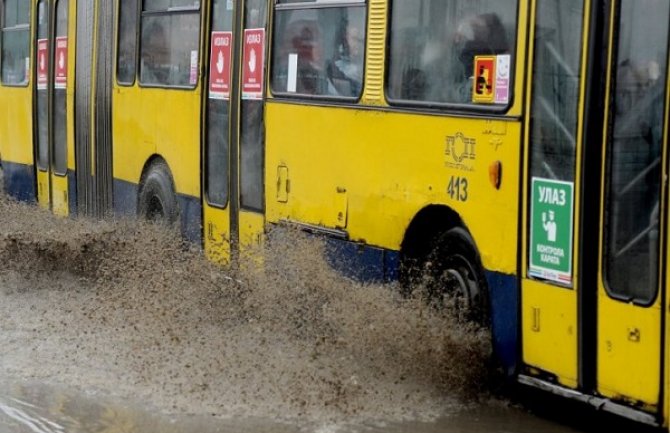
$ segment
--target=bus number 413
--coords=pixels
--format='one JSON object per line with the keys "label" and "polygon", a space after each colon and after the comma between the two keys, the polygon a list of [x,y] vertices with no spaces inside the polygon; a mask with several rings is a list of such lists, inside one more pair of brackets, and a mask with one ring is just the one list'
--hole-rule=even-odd
{"label": "bus number 413", "polygon": [[451,199],[462,202],[467,202],[469,194],[468,187],[468,180],[465,178],[451,176],[447,191],[448,194]]}

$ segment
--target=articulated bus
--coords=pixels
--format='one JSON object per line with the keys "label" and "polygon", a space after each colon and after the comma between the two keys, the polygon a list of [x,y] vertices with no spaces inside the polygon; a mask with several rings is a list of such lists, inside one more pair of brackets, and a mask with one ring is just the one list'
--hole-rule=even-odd
{"label": "articulated bus", "polygon": [[490,325],[496,357],[513,379],[648,424],[668,427],[670,416],[668,257],[669,0],[1,0],[0,157],[7,194],[36,203],[60,215],[136,215],[180,224],[185,237],[201,243],[210,258],[233,261],[246,246],[261,242],[269,227],[288,224],[326,237],[346,259],[348,273],[369,279],[406,282],[424,274],[436,289],[463,295],[466,305]]}

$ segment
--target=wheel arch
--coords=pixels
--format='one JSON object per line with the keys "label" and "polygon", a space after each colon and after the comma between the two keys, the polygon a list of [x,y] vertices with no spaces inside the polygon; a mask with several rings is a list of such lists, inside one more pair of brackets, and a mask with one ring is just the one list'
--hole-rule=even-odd
{"label": "wheel arch", "polygon": [[450,207],[443,205],[429,205],[420,210],[413,218],[405,232],[401,245],[400,252],[401,258],[419,258],[429,253],[435,239],[440,235],[451,229],[458,227],[462,228],[469,234],[472,241],[472,245],[480,260],[479,251],[466,225],[460,215]]}
{"label": "wheel arch", "polygon": [[[485,271],[479,249],[475,240],[461,216],[453,209],[444,205],[429,205],[420,210],[413,218],[405,232],[400,250],[400,282],[406,287],[410,285],[417,276],[417,265],[427,258],[435,247],[435,243],[448,231],[457,228],[461,231],[463,240],[467,242],[472,249],[477,270],[483,283],[486,284]],[[487,292],[489,288],[483,287]]]}
{"label": "wheel arch", "polygon": [[142,200],[143,202],[143,192],[149,176],[153,171],[164,172],[167,177],[168,187],[174,203],[172,207],[171,217],[169,219],[171,224],[172,223],[179,219],[180,209],[174,176],[170,167],[166,160],[160,154],[152,154],[146,161],[143,166],[137,191],[137,208],[138,216],[141,216],[143,209]]}

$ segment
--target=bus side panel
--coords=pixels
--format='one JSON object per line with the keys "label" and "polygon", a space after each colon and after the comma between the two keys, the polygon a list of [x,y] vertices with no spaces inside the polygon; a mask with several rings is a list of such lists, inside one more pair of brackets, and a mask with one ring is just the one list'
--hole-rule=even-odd
{"label": "bus side panel", "polygon": [[[266,177],[267,217],[269,222],[291,220],[328,228],[345,229],[351,240],[395,251],[399,250],[406,230],[415,215],[428,205],[446,205],[458,213],[475,240],[486,269],[509,275],[516,274],[517,248],[520,123],[505,120],[459,119],[343,108],[294,105],[270,101],[267,107],[267,152]],[[499,190],[490,181],[490,168],[499,161],[502,166],[502,182]],[[277,176],[281,166],[288,174],[288,185]]]}
{"label": "bus side panel", "polygon": [[[386,280],[386,275],[397,275],[397,255],[410,222],[427,205],[442,205],[456,211],[472,235],[480,254],[490,288],[496,352],[508,372],[515,371],[518,351],[518,307],[517,252],[521,124],[507,119],[472,119],[347,108],[296,105],[271,100],[267,105],[267,155],[266,174],[267,220],[271,223],[290,221],[344,231],[352,242],[349,247],[339,247],[337,260],[349,269],[351,263],[358,263],[367,268],[364,273]],[[494,186],[492,173],[499,162],[502,168],[500,190]],[[394,270],[387,267],[386,252],[395,252]]]}
{"label": "bus side panel", "polygon": [[171,172],[180,208],[184,232],[189,238],[200,239],[202,211],[202,207],[199,201],[200,192],[200,94],[198,90],[192,91],[152,88],[140,88],[137,84],[133,87],[123,87],[116,85],[113,108],[113,130],[114,144],[113,169],[115,196],[115,212],[123,214],[136,214],[137,199],[142,172],[151,157],[158,156],[165,160]]}
{"label": "bus side panel", "polygon": [[4,172],[4,188],[8,194],[20,200],[34,201],[36,197],[33,152],[32,144],[33,140],[32,107],[32,91],[30,87],[4,87],[0,88],[0,133],[0,159]]}

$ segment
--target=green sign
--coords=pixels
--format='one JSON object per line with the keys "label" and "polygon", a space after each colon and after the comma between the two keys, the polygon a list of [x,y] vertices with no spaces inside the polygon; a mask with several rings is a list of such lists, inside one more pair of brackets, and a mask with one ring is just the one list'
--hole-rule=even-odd
{"label": "green sign", "polygon": [[574,183],[538,178],[532,178],[530,241],[530,252],[529,275],[540,278],[564,284],[572,284],[573,201]]}

